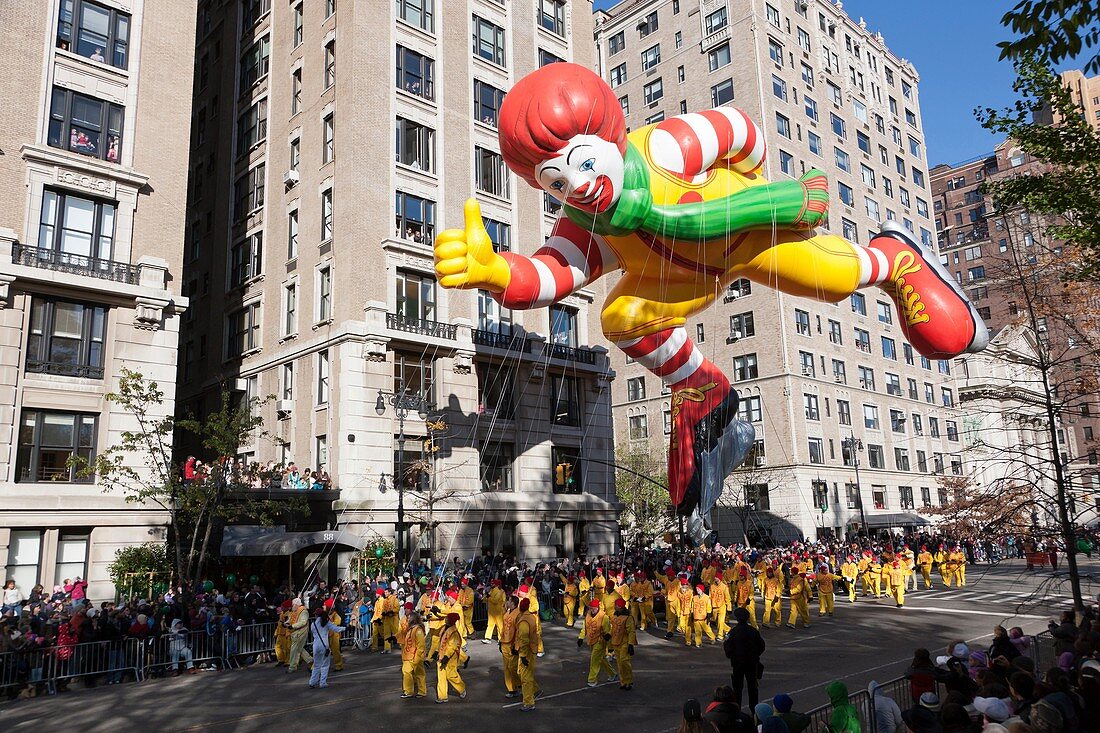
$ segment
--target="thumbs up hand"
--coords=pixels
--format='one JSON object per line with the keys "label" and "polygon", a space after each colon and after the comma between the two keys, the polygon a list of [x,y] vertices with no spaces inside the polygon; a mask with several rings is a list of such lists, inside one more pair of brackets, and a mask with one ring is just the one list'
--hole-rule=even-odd
{"label": "thumbs up hand", "polygon": [[493,250],[493,244],[484,226],[478,202],[472,198],[467,200],[464,207],[465,225],[463,229],[446,229],[437,236],[434,244],[435,268],[442,287],[466,289],[480,288],[499,293],[506,289],[510,281],[510,270],[507,261]]}

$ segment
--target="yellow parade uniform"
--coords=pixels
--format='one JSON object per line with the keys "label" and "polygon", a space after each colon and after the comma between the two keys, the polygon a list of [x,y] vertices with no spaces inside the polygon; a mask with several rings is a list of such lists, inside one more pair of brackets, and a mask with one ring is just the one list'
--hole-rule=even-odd
{"label": "yellow parade uniform", "polygon": [[827,615],[832,616],[834,612],[834,583],[842,579],[841,576],[826,572],[815,575],[815,581],[817,585],[819,597],[819,615],[823,616]]}
{"label": "yellow parade uniform", "polygon": [[601,670],[605,672],[608,678],[613,677],[615,673],[607,658],[607,644],[609,640],[605,636],[610,637],[610,621],[601,609],[596,615],[586,614],[578,639],[583,639],[590,649],[590,664],[588,678],[589,685],[596,685]]}
{"label": "yellow parade uniform", "polygon": [[941,577],[941,581],[945,586],[950,587],[951,584],[948,577],[948,573],[946,567],[947,554],[940,549],[938,549],[933,556],[936,567]]}
{"label": "yellow parade uniform", "polygon": [[724,639],[729,630],[727,616],[731,609],[731,601],[729,588],[720,577],[716,577],[710,587],[710,596],[713,609],[713,619],[716,623],[716,635]]}
{"label": "yellow parade uniform", "polygon": [[890,595],[894,598],[896,603],[899,607],[904,605],[905,581],[905,571],[899,562],[897,566],[892,566],[884,570],[884,574],[890,578]]}
{"label": "yellow parade uniform", "polygon": [[931,554],[923,549],[917,556],[917,561],[926,589],[930,589],[933,587],[931,581],[931,573],[933,562],[933,558]]}
{"label": "yellow parade uniform", "polygon": [[528,612],[519,614],[516,623],[516,637],[515,641],[516,657],[516,667],[521,687],[524,707],[533,707],[538,690],[535,673],[538,650],[541,644],[541,635],[538,628],[538,617],[534,614]]}
{"label": "yellow parade uniform", "polygon": [[788,626],[794,627],[796,620],[801,620],[807,628],[810,624],[808,603],[811,592],[810,586],[806,578],[800,575],[795,575],[790,578],[790,589],[791,607],[788,619]]}
{"label": "yellow parade uniform", "polygon": [[614,651],[618,669],[620,685],[625,687],[633,684],[633,648],[637,643],[635,626],[632,616],[628,613],[617,612],[610,619],[610,648]]}
{"label": "yellow parade uniform", "polygon": [[531,588],[528,592],[527,597],[530,605],[528,613],[533,616],[535,624],[536,646],[536,652],[541,655],[544,651],[543,640],[541,630],[541,625],[540,606],[535,589]]}
{"label": "yellow parade uniform", "polygon": [[955,578],[957,586],[962,587],[966,585],[965,573],[967,560],[965,553],[960,550],[957,550],[953,555],[955,563]]}
{"label": "yellow parade uniform", "polygon": [[767,565],[762,557],[757,560],[752,569],[757,590],[763,596],[764,580],[764,576],[766,571]]}
{"label": "yellow parade uniform", "polygon": [[[329,631],[328,634],[328,643],[331,654],[331,662],[333,671],[343,671],[343,661],[340,646],[341,633]],[[334,609],[329,613],[329,619],[334,626],[341,626],[342,617]]]}
{"label": "yellow parade uniform", "polygon": [[437,700],[448,700],[449,687],[453,687],[460,696],[464,696],[466,687],[459,672],[459,667],[462,661],[461,656],[461,650],[463,638],[457,627],[461,619],[455,625],[445,627],[440,637],[439,656],[437,664]]}
{"label": "yellow parade uniform", "polygon": [[506,599],[503,589],[499,586],[493,586],[488,594],[486,598],[487,616],[487,624],[484,639],[491,640],[495,631],[499,638],[503,622],[505,601]]}
{"label": "yellow parade uniform", "polygon": [[871,558],[864,556],[860,558],[857,566],[862,590],[862,595],[866,596],[870,594],[870,578],[868,574],[868,571],[871,564]]}
{"label": "yellow parade uniform", "polygon": [[841,575],[847,582],[849,599],[852,604],[856,601],[856,582],[859,572],[858,567],[853,561],[846,561],[841,567]]}
{"label": "yellow parade uniform", "polygon": [[518,651],[516,647],[516,626],[520,613],[517,607],[503,615],[500,633],[500,648],[505,686],[508,693],[515,693],[520,684],[518,665]]}
{"label": "yellow parade uniform", "polygon": [[656,620],[653,611],[653,603],[654,589],[649,580],[637,581],[629,585],[629,594],[635,600],[631,606],[632,616],[635,624],[635,628],[644,631],[649,623],[655,624]]}
{"label": "yellow parade uniform", "polygon": [[882,566],[877,560],[873,560],[868,567],[867,572],[871,588],[872,595],[877,598],[882,596]]}
{"label": "yellow parade uniform", "polygon": [[694,595],[689,586],[685,584],[681,584],[680,588],[677,592],[679,613],[679,631],[684,634],[686,639],[690,638],[693,621],[692,610],[692,601]]}
{"label": "yellow parade uniform", "polygon": [[275,630],[275,654],[277,663],[282,664],[286,664],[289,658],[291,642],[291,631],[288,626],[291,618],[291,612],[289,609],[279,614],[279,621]]}
{"label": "yellow parade uniform", "polygon": [[762,592],[765,606],[763,622],[766,626],[771,618],[775,627],[779,627],[782,621],[782,577],[777,573],[771,576],[764,575],[764,587]]}
{"label": "yellow parade uniform", "polygon": [[458,593],[458,603],[461,608],[461,613],[463,625],[463,635],[464,639],[472,635],[474,632],[472,621],[475,598],[474,590],[468,586],[463,586]]}
{"label": "yellow parade uniform", "polygon": [[402,661],[402,687],[404,696],[412,696],[425,697],[427,692],[424,662],[426,657],[426,635],[422,624],[406,626],[400,630],[397,636],[401,649]]}
{"label": "yellow parade uniform", "polygon": [[745,608],[749,614],[749,623],[754,628],[759,628],[755,606],[754,585],[753,579],[749,575],[741,578],[736,582],[734,589],[734,601],[737,607]]}
{"label": "yellow parade uniform", "polygon": [[[708,622],[712,609],[710,597],[706,595],[696,595],[691,600],[691,612],[692,624],[691,628],[694,634],[695,646],[700,649],[702,642],[703,633],[714,643],[715,635]],[[685,638],[688,645],[692,642],[690,633]]]}
{"label": "yellow parade uniform", "polygon": [[574,627],[578,600],[581,594],[579,586],[574,582],[568,580],[563,574],[560,577],[564,587],[563,598],[563,613],[567,626]]}
{"label": "yellow parade uniform", "polygon": [[718,570],[712,565],[708,565],[704,567],[701,573],[701,579],[703,584],[708,587],[710,586]]}

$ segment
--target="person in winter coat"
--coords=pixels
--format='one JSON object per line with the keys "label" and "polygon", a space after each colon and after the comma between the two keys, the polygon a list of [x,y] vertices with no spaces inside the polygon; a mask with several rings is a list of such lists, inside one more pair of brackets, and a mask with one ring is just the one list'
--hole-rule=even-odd
{"label": "person in winter coat", "polygon": [[861,733],[861,727],[859,714],[856,708],[849,703],[847,686],[841,681],[837,680],[827,685],[826,689],[832,708],[829,720],[830,729],[835,733]]}
{"label": "person in winter coat", "polygon": [[713,700],[707,707],[703,715],[703,720],[711,722],[719,733],[755,733],[755,727],[751,718],[743,713],[736,701],[733,689],[729,686],[719,686],[714,693]]}
{"label": "person in winter coat", "polygon": [[1003,657],[1010,662],[1020,655],[1020,651],[1012,641],[1009,636],[1007,630],[1002,626],[999,625],[994,628],[993,637],[993,641],[988,652],[988,659],[995,660],[999,657]]}
{"label": "person in winter coat", "polygon": [[317,609],[310,625],[313,638],[313,666],[309,683],[309,688],[328,688],[328,677],[332,662],[332,651],[330,640],[335,633],[337,640],[345,628],[332,623],[329,618],[329,612],[323,607]]}
{"label": "person in winter coat", "polygon": [[878,683],[872,680],[868,686],[868,693],[872,700],[875,713],[875,733],[906,733],[907,727],[902,717],[902,711],[895,700],[881,693]]}
{"label": "person in winter coat", "polygon": [[297,670],[300,660],[310,664],[313,660],[310,655],[305,649],[305,645],[308,638],[309,613],[300,598],[293,598],[290,619],[290,636],[291,644],[288,665],[288,673],[292,673]]}
{"label": "person in winter coat", "polygon": [[808,728],[812,721],[808,715],[793,710],[793,700],[788,694],[780,694],[773,697],[772,705],[775,710],[777,716],[782,719],[787,726],[789,733],[800,733]]}
{"label": "person in winter coat", "polygon": [[724,651],[731,664],[731,681],[735,700],[740,707],[743,688],[747,686],[750,707],[755,707],[759,701],[759,681],[762,669],[760,659],[765,650],[765,642],[758,630],[749,625],[749,614],[747,610],[739,607],[733,611],[737,624],[730,632],[724,642]]}

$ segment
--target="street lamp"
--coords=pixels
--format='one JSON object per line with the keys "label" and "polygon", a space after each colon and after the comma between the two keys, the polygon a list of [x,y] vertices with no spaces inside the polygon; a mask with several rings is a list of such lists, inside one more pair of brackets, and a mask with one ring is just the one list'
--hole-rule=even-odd
{"label": "street lamp", "polygon": [[[415,411],[421,420],[426,420],[434,406],[423,394],[409,390],[403,386],[398,392],[379,390],[375,406],[376,414],[385,416],[387,403],[393,408],[399,422],[398,447],[398,458],[393,478],[398,492],[397,531],[395,546],[395,561],[394,565],[395,575],[399,574],[404,562],[404,536],[405,532],[404,513],[404,447],[406,438],[404,429],[405,421],[411,411]],[[379,488],[384,486],[384,475]]]}
{"label": "street lamp", "polygon": [[869,537],[869,535],[862,499],[862,495],[859,476],[859,453],[863,448],[862,440],[855,438],[854,434],[843,440],[843,449],[847,450],[852,458],[855,471],[856,486],[857,492],[857,505],[859,509],[863,532]]}

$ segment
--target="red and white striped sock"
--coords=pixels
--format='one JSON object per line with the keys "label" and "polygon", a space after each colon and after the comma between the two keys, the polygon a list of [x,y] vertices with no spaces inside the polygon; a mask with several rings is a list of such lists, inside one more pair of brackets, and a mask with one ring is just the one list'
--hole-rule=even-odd
{"label": "red and white striped sock", "polygon": [[618,347],[664,381],[674,386],[692,376],[704,363],[704,357],[689,337],[684,327],[666,329],[652,335],[616,343]]}
{"label": "red and white striped sock", "polygon": [[864,247],[853,244],[860,262],[860,270],[859,287],[880,284],[888,279],[890,272],[889,263],[885,253],[874,247]]}

